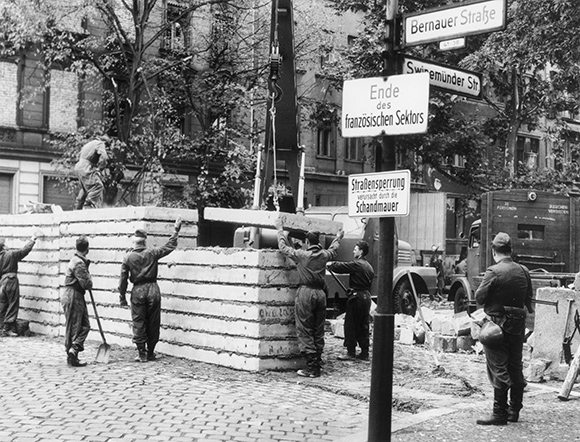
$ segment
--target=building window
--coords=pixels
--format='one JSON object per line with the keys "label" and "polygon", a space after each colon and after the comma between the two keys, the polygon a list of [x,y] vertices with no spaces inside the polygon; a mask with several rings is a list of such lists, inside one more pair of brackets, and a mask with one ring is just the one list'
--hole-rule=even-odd
{"label": "building window", "polygon": [[521,163],[531,169],[538,167],[538,157],[540,140],[537,138],[528,137],[524,136],[518,136],[517,140],[516,155],[516,159],[517,163]]}
{"label": "building window", "polygon": [[19,66],[18,89],[18,110],[17,119],[18,125],[27,128],[48,129],[48,107],[47,90],[45,87],[47,73],[38,66],[38,62],[32,59],[24,57]]}
{"label": "building window", "polygon": [[363,161],[363,138],[345,138],[346,152],[346,159],[354,161]]}
{"label": "building window", "polygon": [[179,207],[183,204],[184,196],[184,189],[183,185],[167,184],[162,185],[163,200],[163,204],[167,207]]}
{"label": "building window", "polygon": [[190,42],[189,33],[189,18],[188,14],[182,17],[181,16],[186,8],[185,6],[178,1],[167,1],[166,8],[166,22],[170,24],[165,36],[164,48],[168,50],[183,50],[189,47]]}
{"label": "building window", "polygon": [[323,126],[317,128],[317,156],[333,157],[333,133],[332,126]]}
{"label": "building window", "polygon": [[59,206],[64,210],[73,210],[76,196],[69,191],[64,183],[61,183],[57,176],[43,176],[42,201],[45,204],[55,205]]}
{"label": "building window", "polygon": [[7,214],[11,213],[12,209],[13,181],[14,175],[12,174],[0,173],[0,214]]}

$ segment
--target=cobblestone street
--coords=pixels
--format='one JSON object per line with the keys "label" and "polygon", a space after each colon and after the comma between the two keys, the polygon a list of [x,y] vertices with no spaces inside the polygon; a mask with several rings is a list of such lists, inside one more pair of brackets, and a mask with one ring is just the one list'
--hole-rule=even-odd
{"label": "cobblestone street", "polygon": [[[341,350],[340,340],[328,338],[327,373],[318,379],[303,379],[290,372],[249,373],[162,355],[157,361],[144,364],[133,362],[134,349],[113,346],[109,364],[93,363],[99,342],[89,341],[81,359],[91,363],[85,368],[68,368],[61,339],[35,336],[23,338],[0,338],[0,391],[2,411],[0,415],[0,442],[78,441],[319,441],[366,442],[370,363],[334,363],[336,353]],[[492,401],[487,392],[468,397],[431,393],[420,389],[422,382],[418,378],[414,386],[394,385],[393,441],[489,441],[507,439],[517,441],[578,440],[580,401],[577,385],[569,402],[558,402],[555,391],[560,383],[531,384],[526,393],[522,422],[504,427],[479,427],[474,424],[476,418],[490,410]],[[451,360],[461,358],[456,355],[442,355],[442,361],[451,369]],[[403,351],[414,359],[420,349],[405,347]],[[345,374],[345,370],[354,371],[355,376]],[[413,411],[414,404],[422,405]]]}
{"label": "cobblestone street", "polygon": [[[0,419],[0,440],[4,442],[47,441],[211,441],[243,441],[278,440],[282,441],[335,440],[357,429],[366,418],[367,402],[313,388],[304,388],[292,372],[287,374],[287,380],[266,382],[263,375],[231,371],[231,377],[203,371],[204,364],[197,364],[177,358],[162,357],[155,363],[140,364],[132,361],[133,349],[113,347],[112,358],[108,364],[94,364],[81,368],[70,368],[66,365],[63,347],[58,340],[40,337],[3,339],[0,343],[3,356],[0,366],[2,407]],[[87,361],[94,360],[98,343],[89,343],[88,349],[80,356]]]}

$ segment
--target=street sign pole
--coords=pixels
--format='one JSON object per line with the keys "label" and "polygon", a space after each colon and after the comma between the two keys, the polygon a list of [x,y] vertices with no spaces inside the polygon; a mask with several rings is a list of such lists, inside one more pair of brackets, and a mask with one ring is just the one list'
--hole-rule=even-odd
{"label": "street sign pole", "polygon": [[[381,217],[379,221],[379,255],[377,272],[378,278],[377,309],[374,317],[373,348],[369,413],[368,442],[391,441],[394,340],[394,305],[392,295],[392,287],[394,260],[394,217]],[[398,0],[385,0],[387,25],[388,29],[386,46],[384,54],[384,76],[397,74],[397,58],[395,50],[395,21],[398,10]],[[392,171],[396,169],[395,154],[397,136],[393,135],[383,135],[381,145],[376,152],[376,171]]]}

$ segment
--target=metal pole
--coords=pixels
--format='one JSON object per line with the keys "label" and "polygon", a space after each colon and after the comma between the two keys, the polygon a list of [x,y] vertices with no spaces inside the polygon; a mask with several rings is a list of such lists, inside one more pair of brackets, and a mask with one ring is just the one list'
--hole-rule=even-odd
{"label": "metal pole", "polygon": [[[379,219],[379,255],[377,272],[378,280],[377,308],[374,320],[373,350],[369,412],[368,442],[390,442],[391,438],[392,409],[394,338],[394,305],[392,297],[392,287],[395,243],[394,218],[388,217]],[[398,11],[398,0],[385,0],[386,16],[388,29],[384,60],[384,76],[397,74],[396,54],[394,45],[395,39],[395,18]],[[396,137],[383,135],[381,144],[376,153],[376,171],[391,171],[396,169],[395,155]]]}

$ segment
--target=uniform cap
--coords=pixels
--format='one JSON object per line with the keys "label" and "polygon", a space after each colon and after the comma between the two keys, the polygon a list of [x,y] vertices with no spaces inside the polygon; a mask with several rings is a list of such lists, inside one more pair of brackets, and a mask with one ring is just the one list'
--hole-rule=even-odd
{"label": "uniform cap", "polygon": [[134,233],[134,235],[132,236],[139,238],[147,238],[147,233],[143,230],[141,229],[137,229]]}
{"label": "uniform cap", "polygon": [[510,236],[506,233],[502,232],[499,232],[495,237],[492,242],[492,245],[498,248],[507,246],[511,248],[511,240]]}

